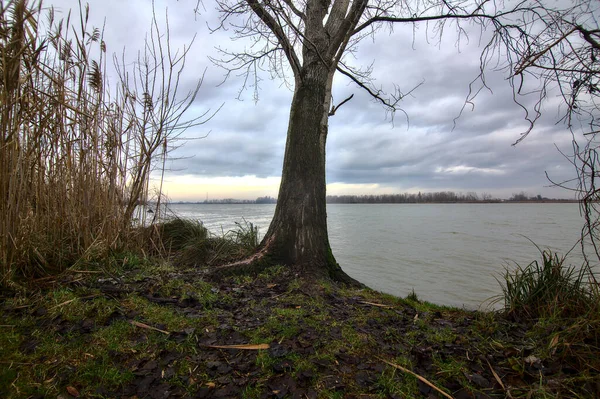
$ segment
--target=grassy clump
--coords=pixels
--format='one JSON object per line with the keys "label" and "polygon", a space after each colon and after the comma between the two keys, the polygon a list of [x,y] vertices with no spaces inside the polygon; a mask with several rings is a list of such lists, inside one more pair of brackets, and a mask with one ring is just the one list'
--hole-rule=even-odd
{"label": "grassy clump", "polygon": [[167,254],[180,266],[189,267],[208,266],[226,263],[248,256],[255,251],[259,244],[257,228],[251,223],[236,223],[237,228],[219,236],[213,235],[198,221],[176,218],[170,220],[151,227],[151,231],[157,238],[153,240],[154,249]]}
{"label": "grassy clump", "polygon": [[170,253],[174,253],[183,250],[193,242],[203,242],[209,238],[210,234],[201,222],[179,218],[174,218],[166,222],[151,227],[157,234],[160,239],[160,248]]}
{"label": "grassy clump", "polygon": [[524,267],[518,267],[513,272],[507,271],[504,275],[503,295],[506,309],[508,313],[534,319],[542,317],[575,317],[599,310],[600,297],[597,285],[590,283],[595,280],[589,268],[585,266],[577,270],[574,266],[564,266],[565,259],[548,250],[541,251],[542,259],[540,264],[537,260]]}
{"label": "grassy clump", "polygon": [[[505,305],[505,313],[510,319],[528,325],[524,339],[532,343],[533,355],[529,359],[531,365],[548,365],[556,368],[558,363],[567,370],[581,370],[577,376],[566,378],[561,382],[560,387],[564,392],[578,390],[590,393],[596,391],[598,378],[597,372],[600,368],[600,360],[597,355],[600,348],[600,292],[597,280],[587,264],[579,269],[572,266],[564,266],[565,259],[550,251],[541,251],[542,256],[541,263],[535,261],[523,268],[519,266],[514,272],[505,272],[503,289]],[[523,371],[523,367],[528,364],[520,359],[511,359],[513,368]],[[548,386],[540,386],[535,394],[548,397]]]}

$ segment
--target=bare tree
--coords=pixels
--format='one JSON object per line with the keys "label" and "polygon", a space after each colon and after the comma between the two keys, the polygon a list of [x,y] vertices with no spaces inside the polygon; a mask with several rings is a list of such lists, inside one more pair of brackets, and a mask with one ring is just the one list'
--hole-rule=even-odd
{"label": "bare tree", "polygon": [[[219,273],[251,266],[255,267],[275,262],[290,265],[298,265],[311,276],[325,276],[348,283],[355,283],[337,264],[329,246],[326,219],[325,149],[328,131],[328,118],[334,115],[349,98],[336,105],[332,103],[332,83],[335,73],[343,74],[360,89],[366,91],[387,110],[393,112],[400,110],[400,102],[407,94],[397,89],[389,94],[376,87],[370,77],[371,69],[351,67],[348,57],[366,37],[374,37],[384,28],[392,29],[395,24],[423,25],[438,39],[450,29],[460,41],[472,29],[492,31],[491,37],[482,52],[480,82],[485,85],[483,72],[488,64],[499,57],[509,65],[525,68],[514,76],[524,73],[528,65],[518,63],[512,51],[536,50],[532,42],[538,34],[540,21],[552,13],[539,2],[527,0],[511,2],[444,0],[217,0],[221,15],[220,24],[216,29],[231,29],[236,37],[249,39],[252,43],[244,52],[223,52],[222,58],[215,61],[232,73],[242,73],[246,79],[243,87],[257,87],[261,70],[267,70],[273,78],[283,79],[294,91],[291,105],[281,184],[275,215],[258,253],[250,259],[218,269]],[[533,126],[537,116],[534,112],[525,116]],[[468,104],[478,92],[474,89],[466,100]],[[502,51],[508,49],[508,56]]]}

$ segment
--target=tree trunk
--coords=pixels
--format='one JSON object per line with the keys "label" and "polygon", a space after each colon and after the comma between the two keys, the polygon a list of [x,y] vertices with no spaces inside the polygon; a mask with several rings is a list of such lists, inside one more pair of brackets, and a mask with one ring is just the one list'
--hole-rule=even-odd
{"label": "tree trunk", "polygon": [[250,266],[254,264],[280,264],[299,267],[305,275],[313,277],[324,277],[354,285],[361,285],[343,272],[333,256],[329,243],[327,226],[326,203],[325,150],[328,127],[328,114],[331,96],[333,73],[318,62],[303,66],[300,79],[296,79],[296,87],[291,106],[282,176],[275,213],[267,233],[262,242],[258,253],[253,257],[243,262],[230,266],[238,268],[244,264]]}
{"label": "tree trunk", "polygon": [[272,260],[278,263],[298,266],[308,273],[320,277],[325,276],[339,280],[349,279],[336,262],[329,245],[327,227],[326,198],[325,157],[328,123],[328,109],[332,77],[323,66],[304,67],[302,71],[303,76],[298,80],[291,106],[281,183],[274,217],[262,244]]}

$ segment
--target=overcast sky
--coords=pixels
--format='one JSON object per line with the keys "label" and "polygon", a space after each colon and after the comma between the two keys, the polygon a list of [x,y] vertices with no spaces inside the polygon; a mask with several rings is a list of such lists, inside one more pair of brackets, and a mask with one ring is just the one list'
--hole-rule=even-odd
{"label": "overcast sky", "polygon": [[[328,194],[371,194],[428,191],[483,192],[506,198],[522,190],[531,195],[571,198],[569,191],[551,187],[545,173],[559,183],[575,176],[574,169],[558,150],[571,154],[571,135],[562,124],[556,124],[560,114],[558,98],[545,106],[542,120],[525,140],[516,146],[511,146],[527,128],[523,111],[513,103],[511,87],[502,72],[488,71],[487,81],[494,94],[484,89],[476,99],[474,109],[468,107],[454,125],[468,92],[469,84],[479,73],[479,35],[473,35],[458,48],[452,34],[447,35],[439,46],[427,42],[425,28],[419,29],[413,38],[412,29],[395,28],[394,34],[381,31],[374,41],[364,40],[353,65],[373,65],[376,84],[389,89],[395,84],[405,92],[422,83],[401,105],[409,118],[398,112],[392,122],[390,116],[361,89],[342,76],[335,77],[333,93],[336,103],[354,93],[354,98],[331,117],[327,149],[327,172]],[[206,25],[215,26],[216,16],[212,1],[205,1],[201,16],[193,16],[196,0],[156,1],[157,13],[162,24],[167,4],[173,46],[182,46],[197,35],[187,62],[183,90],[191,87],[206,69],[203,85],[187,117],[192,118],[209,110],[221,109],[210,121],[185,133],[185,137],[209,137],[188,142],[171,155],[178,159],[170,163],[165,185],[171,200],[198,200],[224,198],[252,199],[263,195],[277,196],[292,92],[279,81],[271,81],[268,74],[264,74],[257,103],[252,90],[246,91],[237,99],[243,80],[234,76],[221,85],[225,71],[209,63],[208,55],[218,56],[215,45],[227,49],[242,48],[246,43],[231,41],[230,32],[211,33]],[[105,24],[105,38],[108,53],[121,53],[125,46],[127,58],[133,61],[150,26],[152,7],[149,0],[91,0],[90,24],[100,27]],[[78,3],[73,0],[45,1],[45,6],[53,5],[64,14]]]}

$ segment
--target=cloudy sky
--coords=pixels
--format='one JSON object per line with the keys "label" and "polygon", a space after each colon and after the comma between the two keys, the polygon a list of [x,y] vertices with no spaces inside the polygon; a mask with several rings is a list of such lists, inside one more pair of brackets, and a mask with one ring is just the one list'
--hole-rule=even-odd
{"label": "cloudy sky", "polygon": [[[391,90],[396,84],[405,92],[421,84],[401,105],[409,119],[399,112],[393,119],[361,89],[341,75],[335,78],[333,93],[336,103],[354,93],[354,98],[331,117],[327,151],[328,194],[371,194],[428,191],[483,192],[506,198],[520,191],[533,195],[568,198],[572,196],[568,191],[550,186],[545,173],[558,182],[575,177],[574,169],[556,148],[571,154],[571,136],[563,124],[556,124],[560,114],[558,98],[546,104],[542,120],[525,140],[516,146],[511,146],[527,128],[523,111],[513,103],[511,87],[502,72],[487,71],[487,81],[491,91],[484,90],[454,124],[468,93],[469,83],[479,74],[479,35],[472,35],[458,47],[451,33],[445,36],[439,45],[427,38],[424,26],[416,31],[396,27],[393,34],[381,31],[374,41],[364,40],[352,64],[367,66],[373,63],[373,76],[377,85]],[[188,114],[190,119],[208,111],[221,110],[209,121],[184,133],[189,138],[207,137],[200,140],[191,140],[175,151],[166,176],[165,185],[170,199],[189,201],[222,198],[252,199],[266,195],[276,197],[280,178],[289,110],[292,93],[281,81],[271,81],[268,74],[263,74],[257,102],[252,89],[239,93],[243,83],[240,77],[232,76],[222,84],[225,71],[211,64],[207,56],[218,56],[215,46],[231,50],[243,48],[247,43],[231,40],[231,32],[221,31],[212,34],[208,27],[217,25],[213,1],[205,1],[200,17],[194,15],[196,0],[156,1],[156,11],[161,24],[168,9],[172,45],[181,47],[197,36],[188,57],[182,88],[186,92],[203,73],[204,80],[198,96]],[[150,0],[90,0],[90,24],[104,28],[108,53],[121,53],[124,47],[127,58],[133,61],[150,27],[152,8]],[[78,4],[73,0],[45,0],[45,6],[54,5],[57,11],[64,13]]]}

